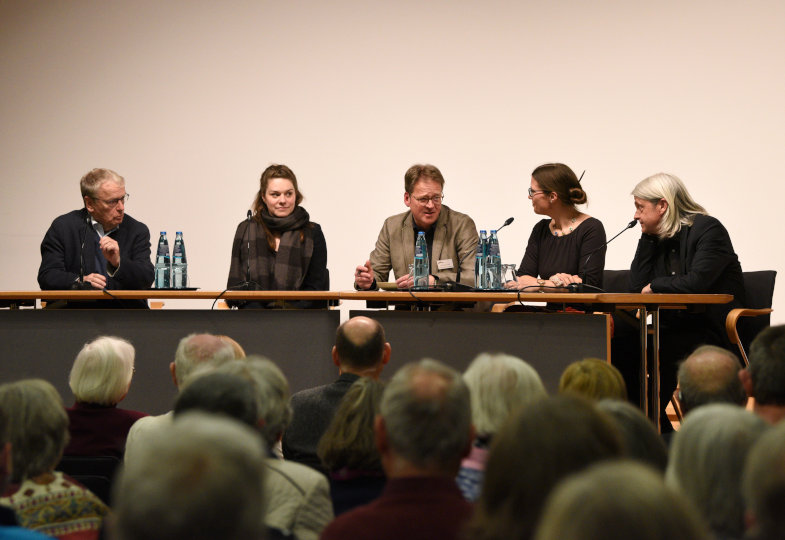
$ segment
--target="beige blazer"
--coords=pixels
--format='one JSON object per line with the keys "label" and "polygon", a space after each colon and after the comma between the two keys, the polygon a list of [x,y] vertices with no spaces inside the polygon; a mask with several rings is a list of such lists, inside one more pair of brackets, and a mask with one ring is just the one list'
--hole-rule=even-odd
{"label": "beige blazer", "polygon": [[[463,257],[460,282],[471,286],[474,286],[474,258],[471,254],[475,252],[479,236],[474,222],[469,216],[452,210],[448,206],[443,206],[435,226],[432,254],[430,262],[430,273],[438,278],[440,282],[456,279],[458,263]],[[413,262],[415,238],[411,211],[386,218],[379,234],[375,248],[369,256],[376,282],[387,282],[391,270],[395,279],[408,274],[408,265]],[[443,266],[448,268],[439,269],[439,260]]]}

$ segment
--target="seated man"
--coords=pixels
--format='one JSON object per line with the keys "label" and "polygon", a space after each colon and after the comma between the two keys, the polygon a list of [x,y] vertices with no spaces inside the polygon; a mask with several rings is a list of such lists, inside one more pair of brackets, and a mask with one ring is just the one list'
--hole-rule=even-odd
{"label": "seated man", "polygon": [[376,289],[378,282],[386,281],[392,269],[398,288],[410,288],[413,284],[413,278],[409,274],[408,265],[414,261],[415,240],[419,231],[425,232],[430,264],[429,286],[449,280],[456,281],[460,274],[460,281],[469,285],[474,286],[474,260],[471,255],[476,249],[478,238],[476,226],[471,218],[442,205],[444,178],[434,165],[412,165],[405,174],[404,204],[411,210],[386,219],[380,232],[375,248],[366,262],[355,269],[354,284],[356,289]]}
{"label": "seated man", "polygon": [[[60,216],[53,221],[41,244],[42,259],[37,279],[42,290],[61,290],[74,288],[113,289],[133,290],[150,288],[154,277],[154,269],[151,260],[150,234],[147,226],[124,213],[125,205],[128,198],[123,177],[108,169],[93,169],[81,179],[80,186],[85,207]],[[145,301],[136,301],[137,308],[147,306]]]}

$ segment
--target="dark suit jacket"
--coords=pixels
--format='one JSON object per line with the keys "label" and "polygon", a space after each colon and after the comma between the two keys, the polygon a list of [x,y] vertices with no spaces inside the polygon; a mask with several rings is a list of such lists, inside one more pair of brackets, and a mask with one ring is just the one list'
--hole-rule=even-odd
{"label": "dark suit jacket", "polygon": [[642,234],[630,272],[631,292],[640,292],[649,282],[654,293],[700,293],[731,294],[735,297],[732,303],[706,307],[705,314],[697,316],[686,315],[679,313],[663,313],[663,324],[669,319],[680,318],[679,324],[697,324],[708,322],[719,345],[727,341],[724,330],[725,317],[731,309],[742,306],[746,303],[742,269],[726,229],[715,217],[697,215],[692,226],[682,228],[673,239],[663,240],[651,235]]}
{"label": "dark suit jacket", "polygon": [[321,472],[325,472],[320,460],[316,454],[316,448],[320,439],[329,425],[342,398],[359,376],[351,373],[342,373],[336,381],[328,385],[304,390],[293,394],[290,402],[293,412],[292,421],[284,433],[282,441],[282,450],[285,459],[295,461],[309,466]]}
{"label": "dark suit jacket", "polygon": [[[42,259],[38,275],[38,281],[42,290],[65,290],[70,289],[79,276],[81,247],[86,227],[84,222],[88,212],[84,209],[70,212],[55,219],[52,223],[41,244],[41,253]],[[134,290],[150,288],[154,277],[154,269],[151,260],[150,234],[147,226],[126,214],[118,229],[111,233],[110,237],[117,241],[120,247],[121,264],[113,277],[107,277],[107,289]],[[97,233],[91,228],[87,228],[83,254],[85,275],[96,272]]]}

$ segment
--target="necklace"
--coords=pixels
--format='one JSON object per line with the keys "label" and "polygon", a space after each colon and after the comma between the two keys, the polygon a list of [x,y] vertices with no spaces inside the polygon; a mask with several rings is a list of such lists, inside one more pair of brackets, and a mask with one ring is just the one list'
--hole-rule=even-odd
{"label": "necklace", "polygon": [[[561,228],[557,230],[555,227],[555,220],[554,222],[553,235],[557,237],[561,235],[562,236],[566,234],[563,232],[563,228]],[[572,225],[574,225],[577,219],[578,218],[574,217],[570,219],[570,226],[568,227],[569,231],[567,234],[573,232],[574,228]]]}

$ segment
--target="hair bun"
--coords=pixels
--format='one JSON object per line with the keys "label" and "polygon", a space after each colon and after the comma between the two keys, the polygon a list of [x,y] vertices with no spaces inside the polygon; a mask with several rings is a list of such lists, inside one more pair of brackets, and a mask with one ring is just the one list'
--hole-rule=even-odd
{"label": "hair bun", "polygon": [[584,204],[587,202],[587,198],[586,194],[582,188],[578,187],[574,187],[569,189],[569,196],[571,204]]}

